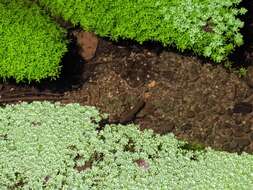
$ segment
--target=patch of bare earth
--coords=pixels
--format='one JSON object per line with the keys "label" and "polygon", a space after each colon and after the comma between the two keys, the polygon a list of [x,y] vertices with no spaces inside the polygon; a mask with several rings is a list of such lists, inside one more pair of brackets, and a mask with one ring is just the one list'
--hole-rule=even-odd
{"label": "patch of bare earth", "polygon": [[[110,113],[110,122],[117,121],[133,109],[140,100],[145,101],[145,106],[136,114],[135,123],[140,124],[141,129],[150,128],[156,132],[162,134],[172,132],[179,138],[195,143],[200,143],[221,150],[241,152],[242,151],[253,152],[253,115],[252,109],[253,99],[247,98],[252,95],[252,89],[247,85],[246,81],[239,79],[238,75],[228,72],[221,66],[215,66],[208,63],[202,63],[196,58],[177,54],[172,52],[164,51],[158,55],[154,51],[143,48],[139,49],[135,45],[131,48],[124,46],[114,45],[110,42],[100,41],[100,49],[97,54],[96,58],[86,64],[97,65],[94,70],[88,82],[84,83],[80,89],[65,95],[74,102],[79,102],[86,105],[93,105],[99,107],[102,111]],[[69,102],[68,99],[63,102]]]}

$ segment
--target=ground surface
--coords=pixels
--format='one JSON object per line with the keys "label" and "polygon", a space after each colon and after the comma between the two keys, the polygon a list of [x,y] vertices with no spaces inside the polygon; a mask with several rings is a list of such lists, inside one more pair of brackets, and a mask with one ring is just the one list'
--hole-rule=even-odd
{"label": "ground surface", "polygon": [[83,105],[93,105],[110,114],[109,123],[123,123],[134,122],[140,124],[141,129],[150,128],[161,134],[172,132],[180,139],[185,139],[192,143],[196,143],[222,150],[233,152],[245,152],[253,153],[253,90],[252,86],[253,42],[249,37],[253,30],[252,18],[248,12],[244,33],[246,37],[246,45],[235,52],[231,58],[249,66],[248,78],[240,79],[236,73],[231,73],[223,67],[193,56],[189,54],[179,54],[172,50],[165,49],[156,44],[139,45],[133,42],[114,43],[100,38],[95,57],[89,61],[84,61],[77,55],[77,49],[73,43],[68,54],[64,57],[64,68],[62,78],[54,83],[46,81],[39,85],[17,85],[10,81],[0,84],[0,103],[12,103],[20,101],[45,100],[60,101],[64,103],[77,102]]}

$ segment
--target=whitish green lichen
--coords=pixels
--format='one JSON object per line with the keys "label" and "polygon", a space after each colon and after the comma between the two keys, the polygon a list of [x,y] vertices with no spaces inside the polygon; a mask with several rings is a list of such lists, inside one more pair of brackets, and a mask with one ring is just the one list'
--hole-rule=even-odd
{"label": "whitish green lichen", "polygon": [[240,155],[214,151],[209,149],[202,151],[186,151],[181,149],[183,142],[178,141],[170,134],[163,136],[156,135],[150,131],[140,132],[137,126],[131,125],[126,126],[118,125],[107,126],[100,132],[96,131],[97,123],[101,118],[98,111],[92,107],[84,107],[74,104],[63,106],[46,102],[35,102],[30,104],[10,105],[5,108],[0,108],[0,189],[85,189],[174,189],[221,189],[250,190],[253,186],[253,156],[248,154]]}

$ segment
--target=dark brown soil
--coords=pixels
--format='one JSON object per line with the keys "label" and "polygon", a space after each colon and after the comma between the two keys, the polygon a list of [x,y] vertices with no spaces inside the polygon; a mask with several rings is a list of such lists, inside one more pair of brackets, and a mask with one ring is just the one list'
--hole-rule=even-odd
{"label": "dark brown soil", "polygon": [[[83,105],[90,105],[98,107],[102,111],[110,114],[108,123],[126,123],[133,122],[139,124],[142,129],[152,129],[157,133],[164,134],[172,132],[180,139],[187,140],[192,143],[205,145],[220,150],[240,153],[244,151],[253,154],[253,89],[248,85],[251,78],[239,78],[237,74],[229,71],[223,67],[191,55],[177,53],[173,50],[164,49],[159,44],[149,43],[145,45],[139,45],[133,42],[125,41],[117,44],[105,39],[100,39],[96,54],[92,60],[85,62],[78,56],[78,50],[73,42],[70,47],[70,52],[65,56],[63,73],[60,79],[52,82],[46,80],[40,84],[18,85],[10,81],[0,84],[0,104],[13,103],[20,101],[47,100],[68,103],[74,102]],[[248,37],[245,46],[237,50],[231,58],[233,60],[244,60],[249,68],[253,67],[253,39]],[[253,29],[253,19],[248,19],[243,33],[247,36]],[[248,69],[251,73],[247,76],[253,75],[253,69]]]}

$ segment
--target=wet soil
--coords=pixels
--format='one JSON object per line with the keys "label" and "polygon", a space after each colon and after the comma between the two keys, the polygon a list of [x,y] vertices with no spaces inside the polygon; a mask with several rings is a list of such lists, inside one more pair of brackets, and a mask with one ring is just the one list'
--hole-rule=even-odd
{"label": "wet soil", "polygon": [[209,146],[215,149],[241,153],[243,151],[253,154],[253,89],[250,82],[253,71],[253,40],[248,36],[253,29],[253,19],[248,18],[243,31],[246,37],[246,43],[231,56],[231,60],[245,63],[249,69],[248,78],[239,78],[238,74],[225,69],[222,65],[218,65],[190,54],[181,54],[155,43],[150,42],[142,45],[129,41],[123,41],[116,43],[100,37],[95,57],[89,61],[84,61],[78,54],[78,48],[74,40],[70,45],[69,51],[63,60],[63,73],[58,81],[44,81],[40,84],[15,84],[12,80],[0,84],[0,103],[3,107],[7,103],[16,103],[20,101],[46,100],[53,101],[59,101],[63,103],[79,103],[83,105],[90,105],[98,107],[102,112],[110,113],[109,120],[104,123],[134,123],[139,124],[141,129],[151,129],[162,135],[171,132],[175,134],[177,138],[189,141],[194,144]]}

